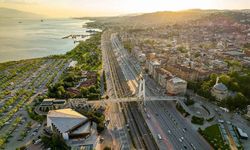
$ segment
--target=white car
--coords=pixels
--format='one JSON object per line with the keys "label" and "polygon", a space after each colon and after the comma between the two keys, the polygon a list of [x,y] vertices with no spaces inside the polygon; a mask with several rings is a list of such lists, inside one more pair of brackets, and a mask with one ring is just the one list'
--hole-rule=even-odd
{"label": "white car", "polygon": [[157,135],[159,140],[162,140],[162,138],[160,134]]}
{"label": "white car", "polygon": [[184,137],[181,137],[182,140],[184,140]]}
{"label": "white car", "polygon": [[171,134],[171,132],[172,131],[168,130],[168,133]]}

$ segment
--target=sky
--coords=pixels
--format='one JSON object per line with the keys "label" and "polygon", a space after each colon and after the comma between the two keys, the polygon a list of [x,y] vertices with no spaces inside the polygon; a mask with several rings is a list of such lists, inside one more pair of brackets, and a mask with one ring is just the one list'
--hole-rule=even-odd
{"label": "sky", "polygon": [[170,10],[171,11],[176,11],[196,8],[203,9],[250,9],[250,0],[0,0],[0,7],[14,8],[19,10],[26,11],[53,17],[65,17],[98,16],[113,16],[130,14],[160,11]]}

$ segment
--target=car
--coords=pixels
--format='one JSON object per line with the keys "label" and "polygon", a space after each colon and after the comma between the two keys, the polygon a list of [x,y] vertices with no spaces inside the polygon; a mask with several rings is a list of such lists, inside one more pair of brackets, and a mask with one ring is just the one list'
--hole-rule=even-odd
{"label": "car", "polygon": [[219,124],[220,123],[224,123],[224,120],[218,119]]}
{"label": "car", "polygon": [[195,146],[191,143],[190,144],[193,149],[194,150],[196,150]]}
{"label": "car", "polygon": [[187,146],[184,145],[184,149],[187,149]]}
{"label": "car", "polygon": [[184,137],[181,137],[182,140],[184,140]]}
{"label": "car", "polygon": [[159,140],[162,140],[162,138],[160,134],[157,135],[157,136]]}
{"label": "car", "polygon": [[9,125],[10,123],[8,121],[3,124],[5,125]]}
{"label": "car", "polygon": [[147,118],[150,119],[151,118],[149,114],[147,114]]}
{"label": "car", "polygon": [[39,139],[35,141],[34,144],[35,145],[39,144],[39,143],[43,140]]}
{"label": "car", "polygon": [[171,132],[172,131],[168,130],[168,133],[171,134]]}
{"label": "car", "polygon": [[183,127],[182,131],[185,133],[186,131]]}
{"label": "car", "polygon": [[179,138],[179,141],[182,142],[182,140],[183,139]]}
{"label": "car", "polygon": [[38,133],[36,132],[34,132],[30,135],[34,136]]}

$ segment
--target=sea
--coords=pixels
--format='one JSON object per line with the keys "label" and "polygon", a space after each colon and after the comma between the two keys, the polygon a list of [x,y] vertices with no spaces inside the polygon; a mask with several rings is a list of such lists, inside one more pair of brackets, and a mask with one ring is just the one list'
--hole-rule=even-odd
{"label": "sea", "polygon": [[[13,61],[24,59],[36,58],[41,57],[58,54],[64,54],[72,49],[77,45],[72,38],[63,39],[63,37],[70,35],[88,35],[91,33],[85,32],[88,30],[84,26],[90,20],[70,19],[46,19],[42,20],[38,19],[20,19],[14,18],[10,19],[6,18],[0,18],[0,62]],[[80,40],[85,40],[89,37],[85,37]]]}

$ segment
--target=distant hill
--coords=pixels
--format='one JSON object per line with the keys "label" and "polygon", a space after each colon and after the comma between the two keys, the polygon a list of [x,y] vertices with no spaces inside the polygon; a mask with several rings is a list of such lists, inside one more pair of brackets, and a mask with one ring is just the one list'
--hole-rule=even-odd
{"label": "distant hill", "polygon": [[1,7],[3,8],[0,7],[0,18],[37,18],[41,17],[40,15],[31,13],[30,12],[26,12],[13,9],[5,8]]}
{"label": "distant hill", "polygon": [[209,10],[191,9],[193,10],[177,11],[167,11],[155,12],[128,16],[130,15],[124,16],[113,17],[109,17],[93,18],[98,21],[104,25],[110,24],[112,27],[112,25],[125,26],[145,26],[143,27],[150,26],[156,26],[169,24],[182,23],[193,20],[196,20],[204,17],[216,12],[221,12],[217,10]]}
{"label": "distant hill", "polygon": [[244,24],[250,23],[250,10],[247,9],[243,10],[212,10],[190,9],[192,10],[176,11],[167,11],[148,13],[136,16],[129,17],[125,20],[131,24],[135,24],[154,25],[175,24],[175,23],[179,24],[184,23],[189,21],[200,20],[212,20],[219,21],[220,19],[225,20],[230,20],[231,22],[246,23]]}
{"label": "distant hill", "polygon": [[153,24],[157,24],[174,23],[183,22],[191,20],[194,20],[202,17],[210,13],[210,11],[194,10],[188,10],[186,11],[180,11],[176,12],[168,11],[157,12],[144,14],[136,16],[130,18],[131,21],[135,20],[139,23],[140,22],[144,22]]}
{"label": "distant hill", "polygon": [[89,26],[100,28],[111,27],[130,27],[134,28],[138,27],[140,28],[145,27],[145,28],[149,27],[153,27],[169,25],[174,24],[181,24],[189,22],[204,22],[206,25],[206,22],[213,21],[219,23],[225,21],[229,23],[233,23],[250,24],[250,11],[249,9],[241,10],[213,10],[189,9],[191,10],[177,11],[165,11],[148,13],[136,15],[132,15],[112,17],[106,17],[88,18],[86,19],[95,20],[97,21],[89,24]]}

